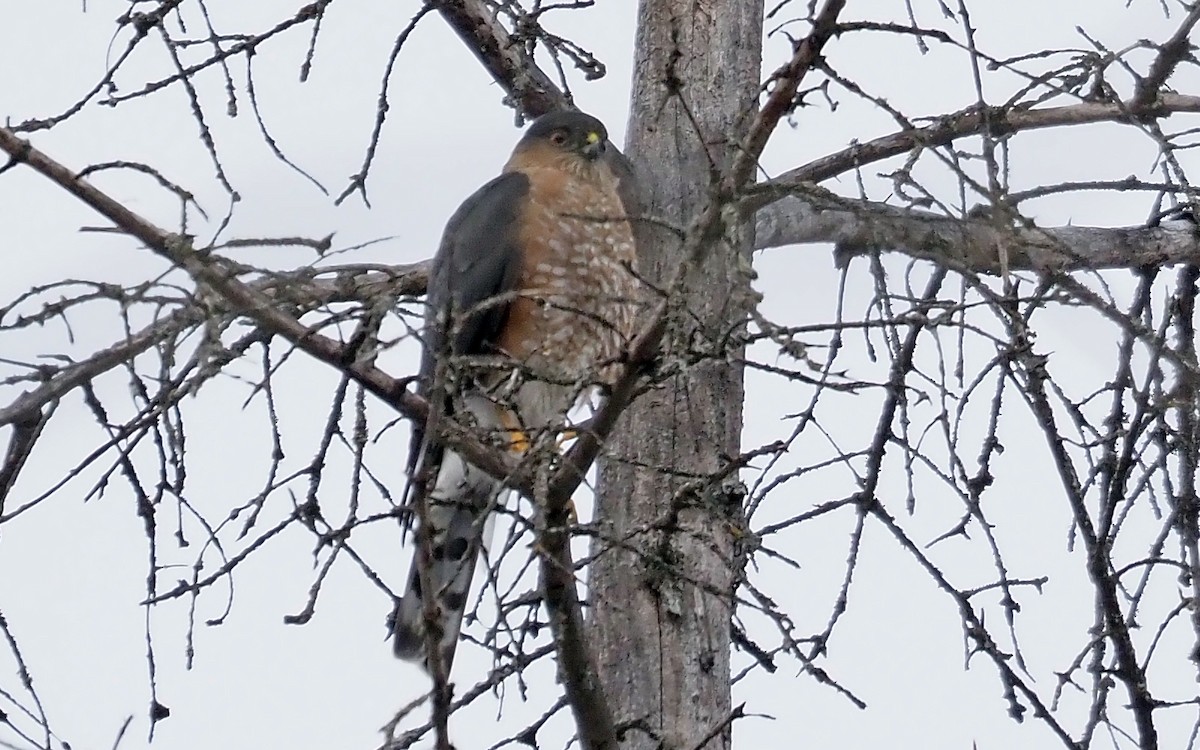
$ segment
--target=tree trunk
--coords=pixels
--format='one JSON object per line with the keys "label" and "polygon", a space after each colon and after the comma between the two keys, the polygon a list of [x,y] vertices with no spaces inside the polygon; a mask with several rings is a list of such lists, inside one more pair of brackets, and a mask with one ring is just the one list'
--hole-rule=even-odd
{"label": "tree trunk", "polygon": [[[740,330],[751,295],[748,274],[751,231],[745,224],[715,245],[690,273],[659,364],[679,373],[637,400],[610,442],[611,456],[601,464],[596,504],[607,540],[591,571],[592,626],[600,674],[618,721],[639,723],[648,731],[630,730],[624,748],[693,748],[709,736],[705,749],[730,747],[730,625],[733,579],[731,517],[741,505],[735,477],[723,477],[731,457],[738,456],[743,394],[741,348],[730,346],[729,335]],[[631,118],[626,149],[640,181],[641,215],[683,228],[707,201],[713,176],[710,155],[721,169],[728,166],[758,97],[763,3],[744,0],[713,0],[700,7],[691,0],[642,0],[640,4]],[[637,227],[641,270],[652,282],[663,283],[682,259],[677,235],[642,223]]]}

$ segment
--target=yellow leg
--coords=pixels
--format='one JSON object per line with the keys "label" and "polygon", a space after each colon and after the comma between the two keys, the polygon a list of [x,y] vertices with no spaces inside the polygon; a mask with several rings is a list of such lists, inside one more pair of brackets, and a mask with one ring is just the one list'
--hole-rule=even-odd
{"label": "yellow leg", "polygon": [[[501,415],[502,426],[509,433],[509,451],[516,453],[523,454],[529,451],[531,444],[528,434],[523,430],[517,417],[510,411],[504,410]],[[560,435],[558,442],[559,448],[565,442],[576,438],[578,434],[576,430],[564,430]],[[572,498],[568,502],[568,511],[570,520],[573,524],[578,522],[578,514]]]}
{"label": "yellow leg", "polygon": [[[509,450],[516,453],[526,453],[531,447],[531,442],[527,433],[522,429],[518,419],[512,412],[504,411],[501,416],[503,428],[509,435]],[[578,432],[573,429],[562,430],[557,441],[559,449],[565,443],[578,437]]]}
{"label": "yellow leg", "polygon": [[515,414],[510,411],[504,410],[501,415],[501,421],[504,428],[509,433],[509,450],[515,453],[525,454],[530,449],[531,445],[528,435],[522,428]]}

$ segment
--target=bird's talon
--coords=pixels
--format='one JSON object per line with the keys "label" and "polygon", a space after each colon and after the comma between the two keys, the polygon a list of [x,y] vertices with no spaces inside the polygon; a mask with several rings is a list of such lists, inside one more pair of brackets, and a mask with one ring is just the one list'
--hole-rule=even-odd
{"label": "bird's talon", "polygon": [[575,439],[579,436],[579,432],[574,429],[565,429],[560,432],[557,442],[557,448],[561,450],[566,443]]}

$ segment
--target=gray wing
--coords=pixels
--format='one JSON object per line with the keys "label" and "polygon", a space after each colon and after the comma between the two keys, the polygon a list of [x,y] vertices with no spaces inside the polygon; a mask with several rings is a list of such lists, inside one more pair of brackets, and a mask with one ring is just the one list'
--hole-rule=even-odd
{"label": "gray wing", "polygon": [[[450,218],[433,262],[427,293],[418,394],[428,397],[438,359],[447,353],[454,355],[486,354],[500,333],[507,317],[507,305],[483,305],[487,300],[513,290],[517,284],[520,265],[517,224],[521,203],[529,188],[528,178],[519,172],[498,176],[472,194]],[[425,426],[414,426],[407,469],[410,478],[415,477],[423,451],[427,459],[436,459],[437,445],[425,445]],[[451,405],[444,399],[441,404],[429,404],[445,415]],[[454,334],[447,346],[447,333]]]}
{"label": "gray wing", "polygon": [[[394,651],[401,658],[420,662],[425,656],[425,633],[430,625],[435,629],[444,670],[450,669],[476,562],[490,532],[492,515],[488,512],[504,489],[501,484],[437,442],[425,426],[414,426],[408,463],[409,485],[406,494],[410,509],[424,494],[431,542],[426,574],[434,619],[429,623],[419,566],[420,548],[414,551],[407,590],[393,615]],[[449,221],[433,264],[428,292],[418,393],[430,397],[439,359],[445,356],[483,354],[490,352],[507,319],[507,304],[484,304],[490,299],[516,289],[521,265],[518,225],[520,206],[529,189],[528,178],[515,172],[494,179],[468,198]],[[431,418],[450,416],[453,402],[465,404],[480,425],[497,421],[486,398],[466,393],[453,400],[444,394],[430,403]],[[427,478],[433,486],[423,486]]]}
{"label": "gray wing", "polygon": [[641,216],[643,199],[640,182],[637,178],[636,170],[632,161],[610,143],[604,153],[604,158],[613,174],[618,178],[618,193],[625,212],[626,217],[632,221]]}

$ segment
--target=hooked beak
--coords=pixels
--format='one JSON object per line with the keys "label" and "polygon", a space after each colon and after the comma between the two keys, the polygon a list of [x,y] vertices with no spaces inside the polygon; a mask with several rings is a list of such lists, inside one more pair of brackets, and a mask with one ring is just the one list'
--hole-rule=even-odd
{"label": "hooked beak", "polygon": [[582,151],[583,155],[590,161],[594,161],[600,157],[605,151],[605,141],[597,132],[590,132],[587,137],[587,142]]}

